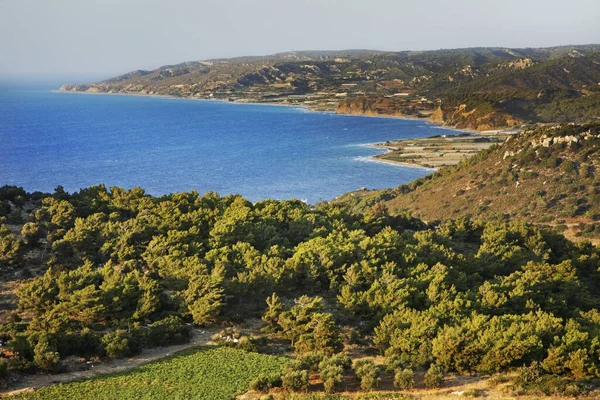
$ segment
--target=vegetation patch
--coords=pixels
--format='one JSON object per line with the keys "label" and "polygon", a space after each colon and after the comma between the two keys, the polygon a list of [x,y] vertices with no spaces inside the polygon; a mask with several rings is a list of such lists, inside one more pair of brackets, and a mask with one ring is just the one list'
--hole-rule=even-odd
{"label": "vegetation patch", "polygon": [[33,393],[15,397],[15,399],[42,400],[107,399],[123,400],[156,399],[184,399],[229,400],[235,395],[245,392],[250,382],[261,374],[276,374],[288,361],[284,358],[257,354],[229,348],[217,348],[203,347],[185,351],[165,359],[121,373],[103,375],[87,381],[56,385],[40,389]]}

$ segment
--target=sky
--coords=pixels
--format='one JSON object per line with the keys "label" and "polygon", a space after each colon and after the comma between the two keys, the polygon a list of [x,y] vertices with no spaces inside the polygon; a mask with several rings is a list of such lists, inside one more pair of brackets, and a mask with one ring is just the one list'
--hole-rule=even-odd
{"label": "sky", "polygon": [[82,0],[0,0],[0,76],[20,76],[109,77],[136,69],[153,69],[163,65],[186,61],[247,55],[262,55],[297,50],[372,49],[397,51],[488,46],[513,47],[544,47],[558,45],[600,43],[600,0],[410,0]]}

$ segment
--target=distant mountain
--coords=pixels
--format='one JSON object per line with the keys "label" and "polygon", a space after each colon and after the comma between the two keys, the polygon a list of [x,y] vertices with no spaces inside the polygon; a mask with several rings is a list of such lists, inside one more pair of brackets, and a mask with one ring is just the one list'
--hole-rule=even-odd
{"label": "distant mountain", "polygon": [[269,102],[304,105],[316,110],[334,110],[340,113],[349,113],[422,117],[451,126],[481,130],[535,123],[583,122],[600,117],[600,44],[533,49],[479,48],[448,50],[391,52],[369,50],[307,51],[282,53],[261,57],[243,57],[189,62],[164,66],[152,71],[137,70],[99,83],[80,85],[64,85],[60,90],[102,93],[124,93],[257,102]]}
{"label": "distant mountain", "polygon": [[600,180],[597,175],[600,170],[600,122],[581,125],[569,124],[531,130],[516,134],[502,144],[483,151],[454,167],[446,167],[438,172],[394,189],[368,192],[356,192],[345,195],[338,200],[352,205],[355,210],[362,210],[381,205],[392,211],[407,209],[417,217],[430,221],[469,216],[476,218],[504,218],[519,219],[535,223],[553,225],[582,237],[600,238]]}

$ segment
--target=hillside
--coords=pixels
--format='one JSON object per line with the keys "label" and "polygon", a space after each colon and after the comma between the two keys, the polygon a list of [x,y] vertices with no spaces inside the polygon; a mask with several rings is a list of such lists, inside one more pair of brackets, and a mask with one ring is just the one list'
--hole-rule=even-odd
{"label": "hillside", "polygon": [[436,173],[392,190],[348,194],[340,200],[351,203],[355,209],[364,209],[382,200],[390,210],[406,209],[428,221],[441,220],[463,216],[521,219],[534,223],[557,225],[562,231],[570,226],[570,233],[585,237],[600,238],[600,182],[597,173],[600,163],[600,123],[581,125],[567,125],[529,130],[512,136],[504,143],[483,151],[454,167],[447,167]]}
{"label": "hillside", "polygon": [[94,93],[122,93],[236,101],[267,102],[301,105],[317,110],[334,110],[341,113],[406,116],[425,118],[451,126],[481,130],[533,123],[564,122],[585,122],[600,115],[600,45],[586,45],[533,49],[480,48],[451,50],[390,52],[363,50],[282,53],[270,56],[196,61],[164,66],[152,71],[137,70],[99,83],[79,85],[63,85],[61,90]]}
{"label": "hillside", "polygon": [[[11,293],[3,293],[3,301],[12,304],[0,313],[0,385],[9,385],[31,372],[57,373],[85,369],[111,359],[128,358],[145,349],[188,343],[193,325],[223,329],[211,337],[217,345],[292,358],[282,371],[280,359],[218,350],[233,357],[236,366],[249,360],[257,367],[242,376],[197,354],[198,364],[191,358],[178,357],[125,373],[41,390],[30,398],[128,398],[143,392],[146,398],[167,397],[199,388],[180,384],[186,371],[198,371],[215,384],[201,386],[219,398],[244,391],[250,381],[254,391],[283,393],[313,391],[369,391],[381,385],[382,390],[447,387],[458,382],[445,376],[508,374],[506,394],[598,395],[600,372],[598,333],[600,329],[599,249],[587,244],[575,244],[549,230],[517,222],[474,222],[464,219],[431,226],[402,213],[387,213],[384,207],[374,207],[358,215],[342,205],[326,203],[311,207],[298,200],[249,202],[241,197],[191,192],[152,198],[139,188],[128,190],[95,186],[70,195],[59,187],[53,194],[29,193],[14,187],[0,187],[0,259],[1,282],[19,286]],[[586,136],[598,141],[598,126],[547,132],[548,138],[533,137],[540,150],[552,142],[578,143],[572,139]],[[535,152],[512,147],[503,151],[516,151],[511,166]],[[481,395],[493,389],[479,386]],[[129,391],[117,392],[125,384]]]}
{"label": "hillside", "polygon": [[[433,226],[402,213],[388,213],[384,207],[374,207],[359,215],[343,205],[326,203],[312,207],[298,200],[250,202],[237,195],[179,193],[154,198],[139,188],[128,190],[95,186],[70,194],[58,187],[53,194],[27,193],[18,187],[0,187],[0,282],[18,286],[11,292],[2,293],[3,307],[0,314],[0,385],[10,386],[29,373],[57,374],[88,369],[112,359],[130,358],[144,349],[184,344],[192,338],[192,325],[217,329],[212,341],[223,347],[235,347],[243,353],[218,350],[214,353],[233,357],[218,367],[212,356],[176,357],[125,373],[43,389],[24,398],[128,398],[142,393],[144,398],[187,397],[190,390],[200,390],[187,373],[206,377],[202,388],[220,398],[244,391],[248,384],[253,391],[282,393],[314,391],[395,391],[394,398],[406,398],[398,389],[452,387],[460,376],[508,373],[502,379],[507,395],[535,394],[597,397],[600,374],[599,348],[600,312],[599,249],[588,244],[575,244],[550,230],[518,222],[456,220]],[[574,127],[533,137],[540,149],[555,141],[573,143],[585,136],[597,141],[598,127]],[[290,360],[282,370],[283,360],[245,352],[288,356]],[[245,362],[253,364],[242,375],[234,368]],[[494,389],[488,385],[477,387],[482,395]]]}

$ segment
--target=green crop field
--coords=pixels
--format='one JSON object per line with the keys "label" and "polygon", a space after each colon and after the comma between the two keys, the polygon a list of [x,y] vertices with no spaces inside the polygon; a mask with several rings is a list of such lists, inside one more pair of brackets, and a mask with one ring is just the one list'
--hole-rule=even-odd
{"label": "green crop field", "polygon": [[123,373],[107,374],[89,380],[64,384],[59,384],[41,389],[31,394],[16,397],[16,399],[50,399],[54,400],[97,399],[117,399],[121,400],[132,399],[167,399],[171,400],[184,399],[230,400],[235,394],[243,393],[248,388],[249,382],[261,373],[277,372],[288,361],[284,358],[258,354],[229,348],[220,348],[202,347],[192,349]]}

